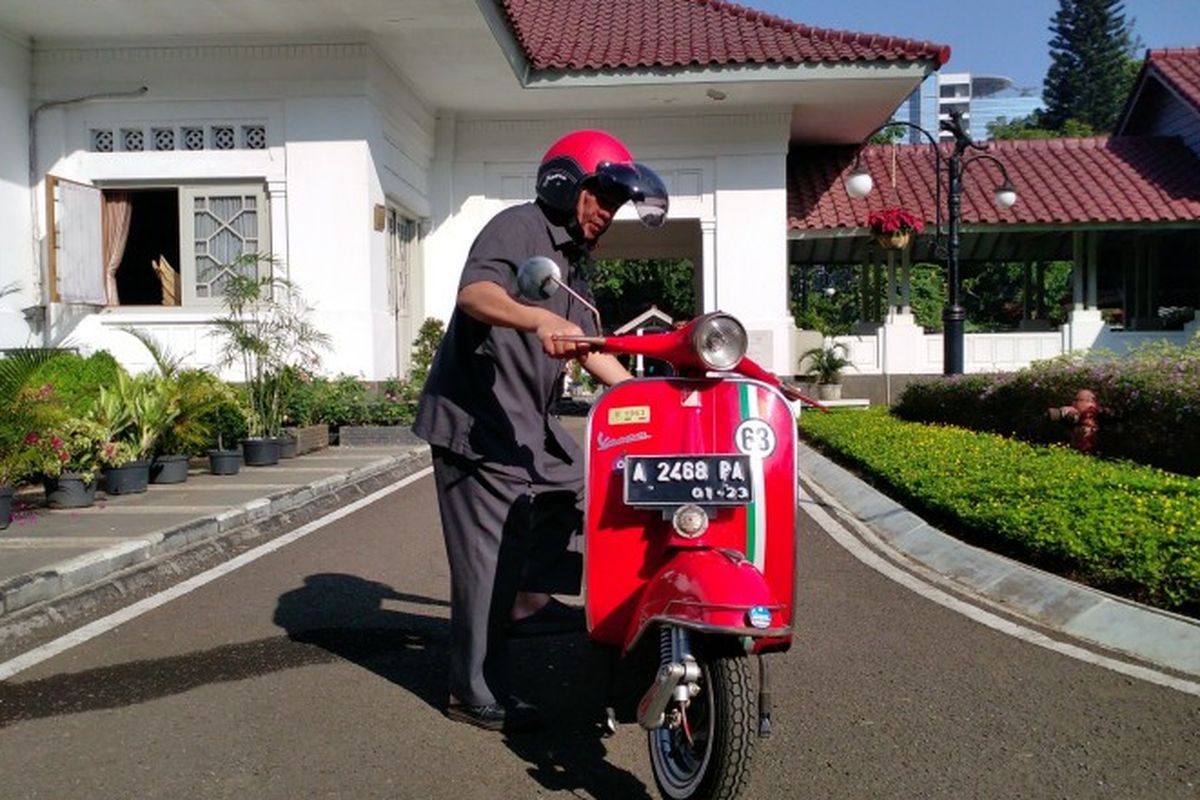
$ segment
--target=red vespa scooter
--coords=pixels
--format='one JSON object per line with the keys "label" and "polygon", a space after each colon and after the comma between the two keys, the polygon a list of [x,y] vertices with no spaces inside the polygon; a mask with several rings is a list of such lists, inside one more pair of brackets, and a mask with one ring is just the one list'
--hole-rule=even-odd
{"label": "red vespa scooter", "polygon": [[[662,795],[675,800],[737,797],[746,780],[755,738],[770,735],[770,696],[763,654],[788,650],[792,641],[797,486],[796,423],[789,399],[819,404],[780,384],[777,378],[745,357],[747,334],[738,320],[720,312],[705,315],[672,332],[639,336],[571,337],[600,352],[647,355],[673,364],[675,376],[628,380],[607,390],[593,406],[587,424],[585,538],[585,605],[590,640],[629,655],[640,645],[657,643],[659,668],[637,706],[637,721],[647,732],[653,774]],[[522,293],[531,298],[545,297],[559,286],[553,261],[533,259],[520,270]],[[748,660],[759,655],[759,686],[756,694]],[[609,708],[609,725],[615,729],[615,715]]]}

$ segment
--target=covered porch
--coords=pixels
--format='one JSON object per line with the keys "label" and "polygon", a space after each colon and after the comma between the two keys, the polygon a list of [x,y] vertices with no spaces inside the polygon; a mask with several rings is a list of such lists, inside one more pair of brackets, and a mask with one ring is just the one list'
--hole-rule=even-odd
{"label": "covered porch", "polygon": [[[965,372],[1012,371],[1040,359],[1098,347],[1121,353],[1154,340],[1184,344],[1200,327],[1200,161],[1176,139],[1150,137],[994,142],[989,152],[1004,162],[1020,199],[1012,209],[995,209],[990,196],[1000,172],[983,162],[964,181],[959,264],[1017,264],[1019,306],[1005,325],[964,335]],[[793,148],[789,155],[789,253],[795,303],[809,302],[812,292],[849,289],[858,293],[858,322],[850,333],[832,337],[847,348],[855,365],[852,375],[917,375],[943,372],[942,332],[921,327],[913,313],[913,271],[916,264],[935,264],[945,276],[945,192],[937,197],[935,159],[931,146],[884,145],[855,148]],[[864,223],[871,209],[902,205],[926,221],[925,231],[905,250],[884,250]],[[878,191],[864,199],[851,199],[842,184],[858,162],[874,175]],[[1070,262],[1071,273],[1066,296],[1047,296],[1046,268],[1058,262]],[[939,202],[943,236],[937,236]]]}

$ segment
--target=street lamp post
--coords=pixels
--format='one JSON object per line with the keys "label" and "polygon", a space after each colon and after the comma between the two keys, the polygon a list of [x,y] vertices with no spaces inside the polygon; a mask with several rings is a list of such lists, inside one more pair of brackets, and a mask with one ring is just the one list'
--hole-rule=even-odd
{"label": "street lamp post", "polygon": [[[943,169],[942,152],[935,137],[922,127],[908,121],[893,121],[877,128],[867,138],[879,131],[897,125],[908,127],[920,132],[932,145],[935,156],[935,253],[945,256],[947,266],[948,302],[943,312],[943,372],[947,375],[963,374],[964,368],[964,340],[966,312],[961,303],[961,279],[959,266],[962,181],[964,170],[977,160],[989,160],[1000,169],[1004,181],[994,189],[994,202],[1000,209],[1008,209],[1017,202],[1017,195],[1004,166],[997,158],[983,152],[987,145],[972,141],[963,126],[961,112],[953,111],[949,120],[942,120],[938,128],[953,135],[953,148]],[[873,188],[873,181],[859,159],[844,184],[847,194],[855,198],[865,198]],[[942,230],[940,193],[943,170],[946,175],[947,189],[947,223],[946,240],[942,241]],[[963,157],[968,150],[980,151],[975,156]]]}

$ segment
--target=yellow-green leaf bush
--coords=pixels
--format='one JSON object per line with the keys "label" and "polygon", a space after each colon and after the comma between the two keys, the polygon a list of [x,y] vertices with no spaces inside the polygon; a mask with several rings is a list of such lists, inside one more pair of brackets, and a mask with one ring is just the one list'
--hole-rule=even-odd
{"label": "yellow-green leaf bush", "polygon": [[881,409],[802,414],[800,426],[801,435],[844,465],[852,467],[900,501],[977,544],[1017,556],[1033,564],[1101,588],[1165,608],[1195,615],[1200,612],[1200,480],[1126,462],[1097,460],[1060,446],[1040,446],[956,427],[905,422]]}

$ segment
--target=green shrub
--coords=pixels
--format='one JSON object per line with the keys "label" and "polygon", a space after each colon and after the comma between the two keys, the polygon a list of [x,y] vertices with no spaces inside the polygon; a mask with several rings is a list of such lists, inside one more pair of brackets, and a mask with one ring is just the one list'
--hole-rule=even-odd
{"label": "green shrub", "polygon": [[1108,413],[1101,417],[1098,441],[1100,455],[1129,460],[1189,475],[1200,475],[1200,427],[1194,423],[1200,412],[1200,342],[1185,347],[1153,346],[1121,358],[1102,354],[1088,358],[1069,356],[1036,363],[1016,373],[1001,375],[969,375],[918,381],[908,386],[895,404],[894,413],[903,419],[919,422],[951,424],[1010,436],[1034,443],[1066,442],[1069,432],[1066,425],[1049,422],[1046,409],[1069,404],[1079,389],[1091,388]]}
{"label": "green shrub", "polygon": [[342,375],[332,379],[314,378],[311,385],[311,420],[316,423],[324,423],[334,427],[342,425],[357,425],[366,424],[370,414],[370,397],[366,385],[353,376]]}
{"label": "green shrub", "polygon": [[880,409],[801,415],[801,434],[875,482],[899,500],[965,534],[978,543],[1101,588],[1183,613],[1200,614],[1200,480],[1128,463],[1097,460],[1060,446],[1040,446],[955,427],[904,422]]}
{"label": "green shrub", "polygon": [[117,375],[125,371],[107,351],[99,351],[86,358],[70,351],[64,351],[38,367],[26,381],[26,385],[32,387],[50,385],[56,398],[65,405],[72,416],[79,417],[85,416],[91,409],[98,397],[100,386],[115,387],[117,383]]}
{"label": "green shrub", "polygon": [[[230,385],[220,381],[215,380],[209,387],[212,391],[212,397],[197,419],[198,425],[204,428],[208,434],[204,448],[213,447],[227,450],[236,448],[240,441],[248,436],[249,431],[247,419],[248,413],[239,391]],[[192,452],[198,456],[203,452]]]}

